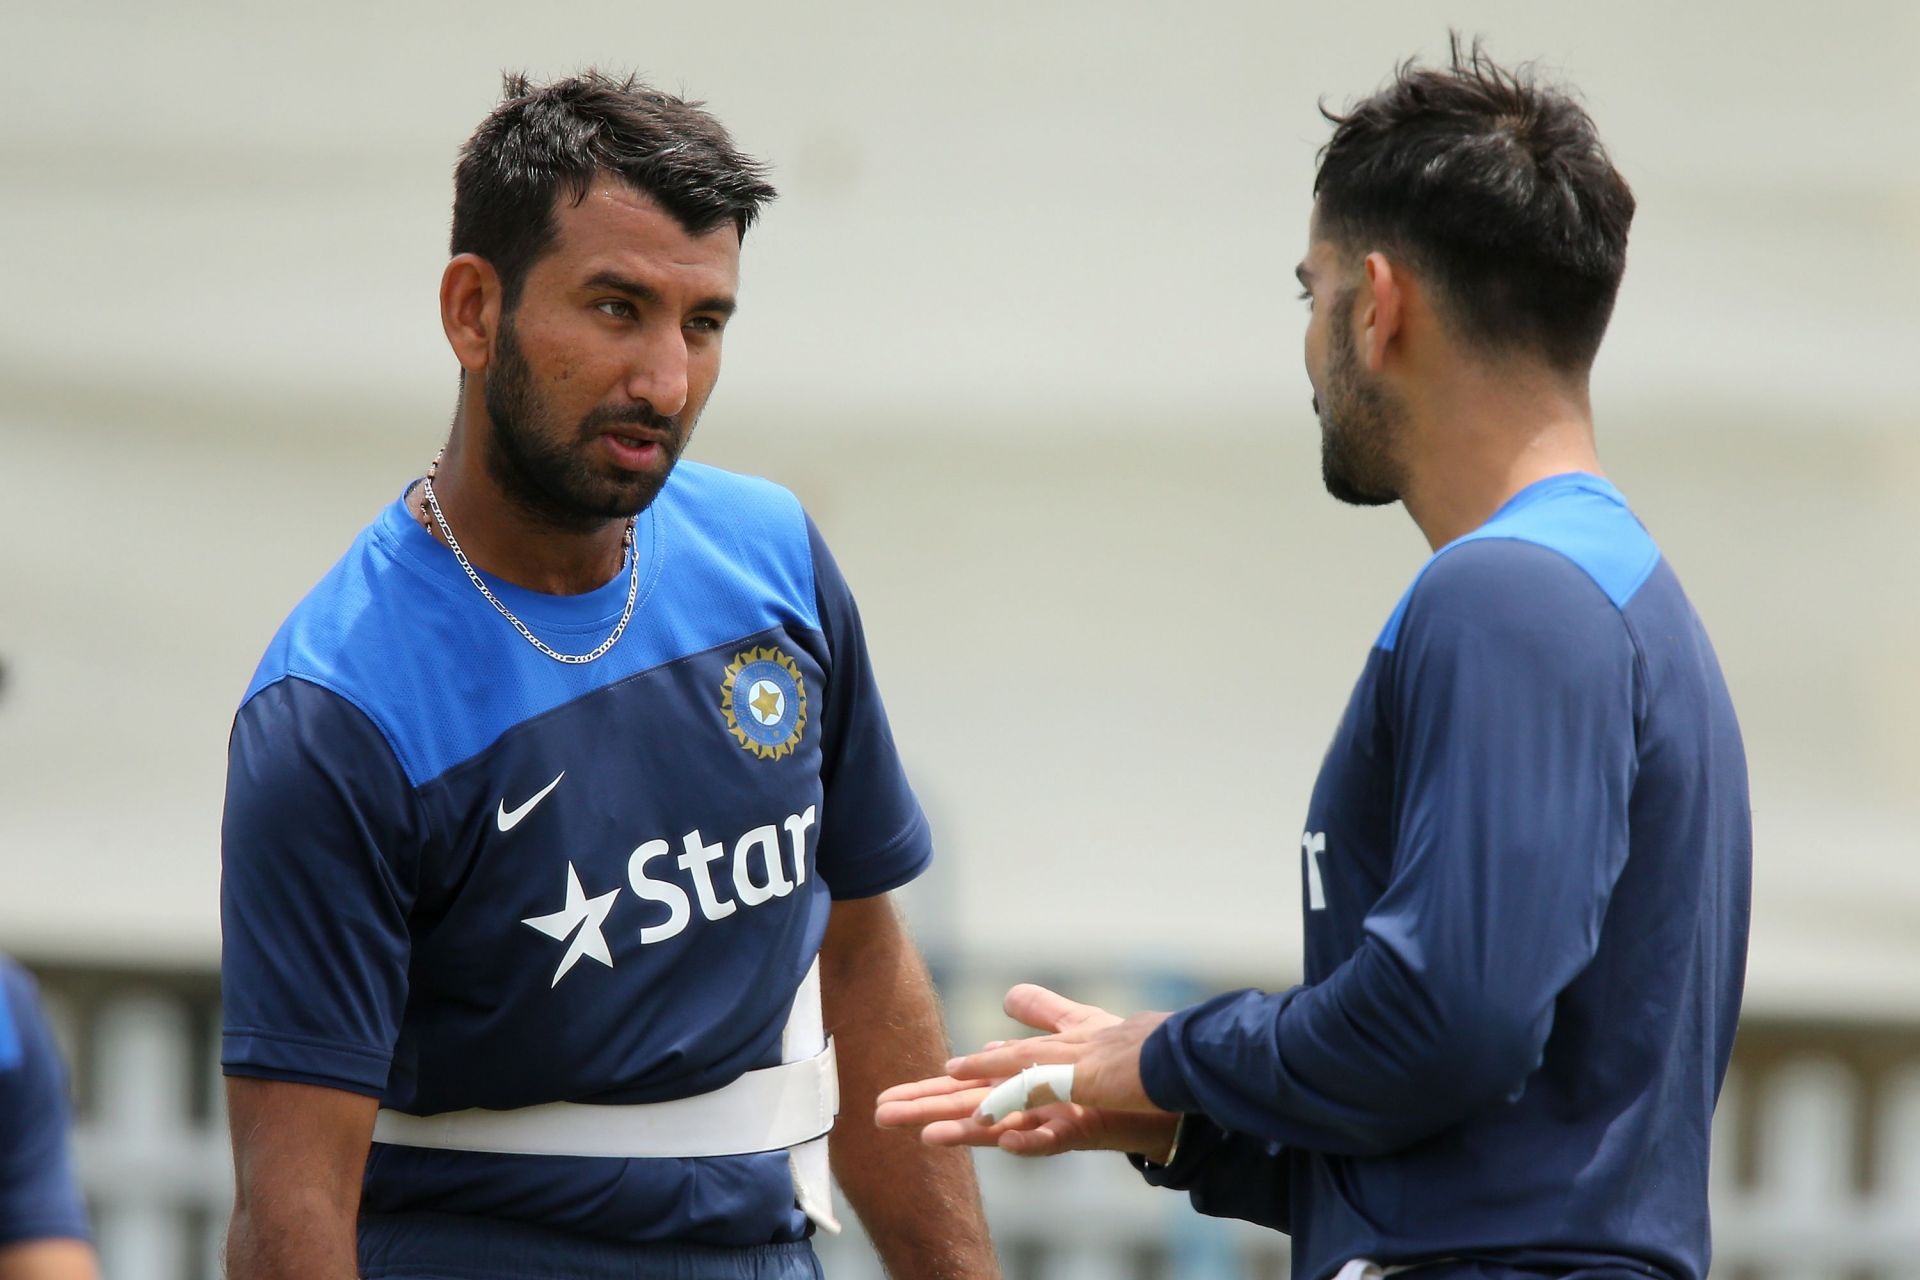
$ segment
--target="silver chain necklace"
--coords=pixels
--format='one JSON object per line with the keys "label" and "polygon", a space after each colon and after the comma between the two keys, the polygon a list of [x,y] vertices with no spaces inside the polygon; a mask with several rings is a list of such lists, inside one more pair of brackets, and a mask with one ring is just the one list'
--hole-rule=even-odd
{"label": "silver chain necklace", "polygon": [[469,579],[487,600],[515,629],[523,638],[545,656],[560,663],[576,665],[593,662],[609,652],[628,625],[635,607],[639,577],[639,563],[634,551],[636,517],[629,518],[623,539],[623,557],[631,564],[629,589],[623,613],[610,635],[596,648],[585,654],[567,654],[556,651],[541,640],[491,591],[473,568],[447,523],[438,502],[433,483],[445,451],[444,447],[434,458],[422,483],[426,504],[442,537]]}

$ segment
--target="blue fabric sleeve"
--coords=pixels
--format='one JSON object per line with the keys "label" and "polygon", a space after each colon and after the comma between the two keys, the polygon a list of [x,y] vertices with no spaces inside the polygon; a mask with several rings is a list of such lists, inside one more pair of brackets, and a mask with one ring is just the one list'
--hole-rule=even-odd
{"label": "blue fabric sleeve", "polygon": [[1289,1157],[1283,1145],[1224,1130],[1199,1114],[1185,1115],[1176,1156],[1167,1166],[1156,1165],[1136,1155],[1128,1158],[1150,1185],[1187,1192],[1195,1210],[1210,1216],[1245,1220],[1283,1232],[1291,1231]]}
{"label": "blue fabric sleeve", "polygon": [[289,677],[263,688],[240,710],[232,732],[222,843],[223,1066],[227,1074],[290,1080],[378,1096],[384,1089],[407,990],[408,924],[422,835],[415,797],[385,737],[360,710],[330,690]]}
{"label": "blue fabric sleeve", "polygon": [[810,517],[806,523],[814,562],[816,596],[830,655],[822,717],[823,810],[816,859],[823,879],[836,899],[872,897],[912,880],[924,870],[932,858],[932,833],[904,772],[870,664],[859,614],[851,592]]}
{"label": "blue fabric sleeve", "polygon": [[1250,990],[1222,996],[1172,1016],[1142,1049],[1142,1076],[1150,1097],[1165,1109],[1204,1113],[1227,1129],[1332,1154],[1367,1155],[1396,1151],[1485,1107],[1518,1097],[1541,1060],[1559,994],[1593,958],[1609,897],[1627,856],[1628,801],[1636,771],[1636,724],[1642,691],[1635,648],[1619,614],[1590,578],[1554,551],[1507,539],[1462,544],[1437,559],[1412,593],[1380,705],[1395,752],[1393,860],[1385,890],[1367,913],[1359,948],[1322,981],[1278,994]]}
{"label": "blue fabric sleeve", "polygon": [[85,1208],[73,1170],[68,1132],[70,1120],[65,1071],[55,1043],[39,1007],[31,978],[9,960],[0,957],[0,1117],[0,1246],[50,1239],[89,1239]]}

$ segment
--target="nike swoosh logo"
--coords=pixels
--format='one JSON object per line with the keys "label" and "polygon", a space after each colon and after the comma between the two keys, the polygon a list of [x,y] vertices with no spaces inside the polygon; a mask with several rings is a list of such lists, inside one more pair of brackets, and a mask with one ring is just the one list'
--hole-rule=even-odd
{"label": "nike swoosh logo", "polygon": [[503,833],[508,832],[516,826],[555,789],[565,775],[563,772],[518,807],[510,810],[506,807],[504,797],[500,801],[497,816],[498,830]]}

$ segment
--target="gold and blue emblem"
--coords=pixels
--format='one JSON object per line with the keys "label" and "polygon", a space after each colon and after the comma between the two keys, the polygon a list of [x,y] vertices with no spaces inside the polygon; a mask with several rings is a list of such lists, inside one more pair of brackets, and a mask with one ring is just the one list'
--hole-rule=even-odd
{"label": "gold and blue emblem", "polygon": [[757,647],[738,653],[726,669],[722,689],[722,708],[729,731],[742,747],[761,759],[778,759],[795,751],[806,725],[806,685],[795,659],[775,647]]}

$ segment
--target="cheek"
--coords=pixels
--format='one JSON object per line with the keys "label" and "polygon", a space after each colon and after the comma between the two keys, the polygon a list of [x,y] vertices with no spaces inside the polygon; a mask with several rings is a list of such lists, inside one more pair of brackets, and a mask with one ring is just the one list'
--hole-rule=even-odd
{"label": "cheek", "polygon": [[583,371],[579,345],[550,324],[537,327],[529,326],[520,330],[518,340],[521,354],[536,383],[551,387],[562,386],[574,380]]}
{"label": "cheek", "polygon": [[688,389],[689,399],[696,402],[703,402],[716,383],[720,372],[721,356],[721,342],[716,338],[688,348]]}

